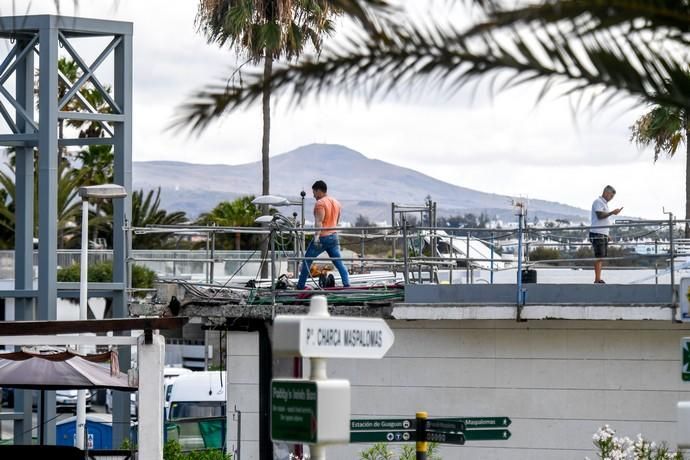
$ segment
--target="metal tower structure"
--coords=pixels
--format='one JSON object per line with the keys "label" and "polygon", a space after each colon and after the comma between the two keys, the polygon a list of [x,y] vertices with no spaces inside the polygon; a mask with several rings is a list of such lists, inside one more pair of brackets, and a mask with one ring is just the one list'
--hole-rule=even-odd
{"label": "metal tower structure", "polygon": [[[56,320],[56,299],[66,292],[57,281],[58,179],[61,148],[71,146],[112,145],[114,150],[114,182],[131,191],[132,107],[132,23],[50,15],[0,17],[0,39],[8,44],[0,54],[0,146],[15,148],[16,157],[15,290],[0,292],[0,297],[15,298],[15,319],[20,320]],[[113,297],[113,317],[127,317],[127,284],[125,220],[131,209],[131,198],[114,201],[113,242],[113,282],[97,287],[101,295]],[[119,394],[114,399],[114,421],[113,428],[115,445],[128,436],[129,395]],[[20,396],[14,406],[23,408],[24,416],[15,422],[15,443],[30,443],[31,437],[31,398]],[[104,137],[69,137],[68,130],[58,130],[59,125],[71,120],[98,123],[103,127]],[[38,172],[38,289],[33,286],[34,195],[34,179],[36,164]],[[63,56],[75,62],[82,72],[75,82],[58,70],[58,59]],[[79,91],[87,84],[98,91],[105,107],[95,108]],[[53,392],[42,406],[50,420],[55,410],[55,397]],[[46,428],[46,442],[55,444],[55,421]],[[129,367],[131,353],[128,349],[120,352],[120,362]],[[94,60],[87,59],[83,49],[98,51]],[[67,88],[63,95],[58,92],[58,81]],[[104,73],[112,84],[112,88],[102,82]],[[33,160],[38,151],[38,163]]]}

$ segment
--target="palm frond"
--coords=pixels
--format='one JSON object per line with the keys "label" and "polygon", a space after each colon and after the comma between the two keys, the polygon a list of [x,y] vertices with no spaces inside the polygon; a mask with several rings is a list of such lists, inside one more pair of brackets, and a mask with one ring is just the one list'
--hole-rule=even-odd
{"label": "palm frond", "polygon": [[680,107],[690,107],[690,76],[687,72],[687,63],[684,54],[664,49],[652,35],[646,40],[643,33],[630,35],[605,31],[580,39],[558,28],[544,29],[534,23],[525,26],[470,36],[449,26],[424,29],[414,25],[402,25],[392,28],[386,41],[366,36],[352,38],[338,50],[326,50],[319,59],[309,58],[292,65],[276,64],[269,83],[265,81],[259,72],[246,72],[242,84],[211,84],[199,91],[178,109],[179,117],[173,121],[173,126],[186,126],[192,131],[202,131],[212,121],[229,111],[248,106],[259,101],[266,84],[270,85],[271,93],[286,96],[294,105],[308,95],[318,95],[330,91],[349,95],[361,94],[367,98],[381,97],[394,89],[408,89],[420,83],[447,94],[458,90],[469,82],[498,74],[507,86],[539,80],[545,92],[561,90],[563,94],[590,90],[591,97],[624,94],[632,95],[642,101]]}
{"label": "palm frond", "polygon": [[669,37],[688,43],[688,37],[678,32],[687,31],[690,24],[689,6],[686,1],[664,0],[576,0],[556,1],[552,0],[509,10],[497,9],[490,10],[486,21],[469,29],[466,35],[473,35],[502,28],[533,23],[541,25],[560,23],[570,28],[571,32],[581,36],[599,31],[620,28],[627,33],[646,31],[658,32],[665,30]]}
{"label": "palm frond", "polygon": [[653,146],[654,150],[654,162],[658,160],[662,153],[666,153],[669,157],[673,157],[681,143],[687,142],[688,124],[686,116],[687,111],[663,106],[656,106],[637,120],[631,128],[631,141],[635,142],[641,148]]}

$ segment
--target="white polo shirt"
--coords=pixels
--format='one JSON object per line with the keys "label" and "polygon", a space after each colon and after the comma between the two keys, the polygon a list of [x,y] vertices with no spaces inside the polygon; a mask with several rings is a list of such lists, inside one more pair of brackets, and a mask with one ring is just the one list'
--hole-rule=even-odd
{"label": "white polo shirt", "polygon": [[608,203],[601,195],[593,202],[591,210],[591,226],[590,231],[593,233],[603,234],[608,236],[610,228],[604,226],[611,225],[610,218],[599,219],[596,212],[609,212]]}

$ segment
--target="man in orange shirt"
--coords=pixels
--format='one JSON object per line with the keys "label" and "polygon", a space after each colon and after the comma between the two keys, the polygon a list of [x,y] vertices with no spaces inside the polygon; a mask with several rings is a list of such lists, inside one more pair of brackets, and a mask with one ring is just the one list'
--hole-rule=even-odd
{"label": "man in orange shirt", "polygon": [[316,231],[314,238],[307,249],[296,289],[304,289],[310,273],[310,267],[315,257],[326,251],[339,272],[344,287],[350,287],[348,271],[341,259],[338,236],[335,229],[340,219],[341,205],[337,200],[327,195],[327,185],[323,180],[318,180],[312,185],[313,196],[317,200],[314,209],[315,227]]}

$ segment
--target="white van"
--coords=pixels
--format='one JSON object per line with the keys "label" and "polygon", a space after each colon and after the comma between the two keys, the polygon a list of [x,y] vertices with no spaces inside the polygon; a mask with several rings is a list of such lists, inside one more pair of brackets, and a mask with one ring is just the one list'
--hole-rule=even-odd
{"label": "white van", "polygon": [[192,373],[193,371],[189,369],[183,367],[173,366],[165,366],[163,374],[164,378],[164,385],[171,382],[181,375],[188,374]]}
{"label": "white van", "polygon": [[164,369],[164,418],[168,419],[169,405],[173,384],[176,379],[181,375],[190,374],[194,372],[189,369],[181,367],[166,366]]}
{"label": "white van", "polygon": [[172,421],[185,418],[202,417],[217,417],[224,416],[226,412],[226,390],[227,384],[225,371],[198,371],[181,375],[175,379],[170,391],[168,419]]}

